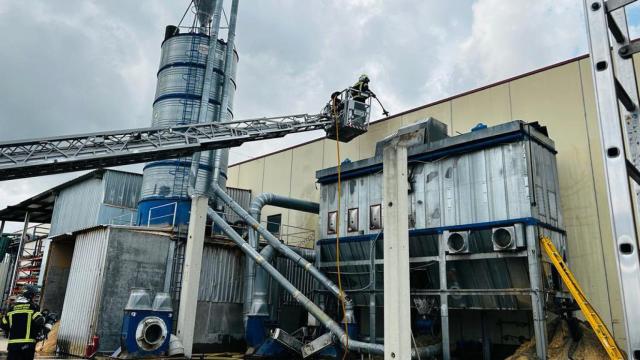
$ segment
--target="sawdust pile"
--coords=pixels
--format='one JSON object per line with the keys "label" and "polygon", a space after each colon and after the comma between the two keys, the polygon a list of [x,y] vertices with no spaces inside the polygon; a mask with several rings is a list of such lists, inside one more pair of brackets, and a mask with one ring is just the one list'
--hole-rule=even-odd
{"label": "sawdust pile", "polygon": [[[567,359],[582,360],[599,360],[608,358],[607,354],[589,325],[583,322],[578,323],[582,336],[578,341],[574,341],[570,333],[568,323],[563,319],[558,321],[553,333],[549,333],[551,340],[548,347],[548,359],[553,360],[563,360]],[[536,360],[535,339],[526,342],[511,356],[504,360]]]}

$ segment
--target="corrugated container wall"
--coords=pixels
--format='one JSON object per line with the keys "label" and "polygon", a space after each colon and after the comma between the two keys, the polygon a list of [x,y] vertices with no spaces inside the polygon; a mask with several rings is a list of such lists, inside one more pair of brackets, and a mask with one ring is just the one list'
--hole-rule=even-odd
{"label": "corrugated container wall", "polygon": [[139,199],[142,180],[142,176],[138,174],[109,170],[105,170],[101,177],[98,173],[95,177],[67,187],[61,190],[56,199],[53,209],[50,236],[54,236],[100,225],[110,224],[114,222],[130,224],[130,219],[135,219],[136,205]]}
{"label": "corrugated container wall", "polygon": [[86,356],[86,348],[92,336],[98,336],[100,340],[99,352],[112,352],[120,346],[120,333],[123,313],[128,297],[129,290],[134,287],[141,287],[157,291],[163,291],[170,240],[170,235],[138,229],[107,226],[91,229],[81,232],[75,236],[75,245],[60,322],[60,329],[58,335],[58,347],[62,353],[82,357]]}

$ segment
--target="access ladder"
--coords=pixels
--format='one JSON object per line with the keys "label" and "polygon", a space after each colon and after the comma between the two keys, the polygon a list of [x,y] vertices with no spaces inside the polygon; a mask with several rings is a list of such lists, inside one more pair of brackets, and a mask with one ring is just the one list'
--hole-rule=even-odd
{"label": "access ladder", "polygon": [[600,129],[610,218],[622,301],[627,352],[630,359],[640,359],[640,311],[638,311],[638,299],[640,299],[640,258],[638,254],[638,201],[640,178],[640,105],[632,54],[640,52],[640,41],[630,39],[625,7],[636,0],[584,0],[584,5],[598,118]]}
{"label": "access ladder", "polygon": [[541,236],[541,243],[542,247],[552,262],[568,289],[579,306],[585,317],[593,329],[599,340],[611,359],[620,360],[624,358],[614,339],[595,310],[588,301],[577,281],[548,236]]}

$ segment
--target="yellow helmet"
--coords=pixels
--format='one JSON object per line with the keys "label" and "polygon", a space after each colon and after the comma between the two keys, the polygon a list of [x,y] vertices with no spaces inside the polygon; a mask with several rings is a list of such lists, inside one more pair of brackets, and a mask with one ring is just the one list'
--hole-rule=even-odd
{"label": "yellow helmet", "polygon": [[369,78],[367,74],[364,73],[360,75],[359,80],[360,81],[369,81]]}

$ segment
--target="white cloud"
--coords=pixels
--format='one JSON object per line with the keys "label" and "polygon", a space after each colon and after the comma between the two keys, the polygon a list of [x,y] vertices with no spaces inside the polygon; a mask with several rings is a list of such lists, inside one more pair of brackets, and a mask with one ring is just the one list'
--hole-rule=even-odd
{"label": "white cloud", "polygon": [[[362,71],[372,76],[372,87],[393,114],[457,93],[581,54],[586,50],[581,0],[542,0],[533,2],[524,0],[466,0],[448,1],[424,0],[350,0],[313,1],[283,0],[276,3],[267,1],[241,2],[237,41],[240,57],[235,113],[237,119],[319,111],[332,91],[349,86]],[[54,3],[46,0],[16,1],[0,0],[0,28],[5,46],[13,49],[0,58],[0,140],[143,126],[150,124],[156,74],[164,26],[179,21],[188,1],[122,0],[101,1],[71,0]],[[34,194],[62,177],[0,183],[0,207]],[[258,143],[251,143],[232,151],[232,161],[242,160],[317,137],[317,132]],[[373,119],[380,118],[380,109],[374,109]]]}

